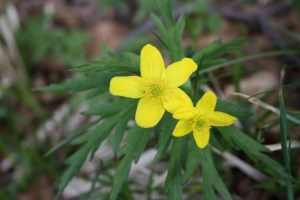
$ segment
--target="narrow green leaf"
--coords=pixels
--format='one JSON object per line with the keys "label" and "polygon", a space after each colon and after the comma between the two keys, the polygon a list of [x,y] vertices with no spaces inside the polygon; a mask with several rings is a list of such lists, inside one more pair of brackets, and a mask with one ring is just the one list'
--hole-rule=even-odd
{"label": "narrow green leaf", "polygon": [[[204,54],[207,61],[207,58],[210,62],[210,59],[214,58],[223,54],[229,52],[240,49],[243,43],[245,43],[246,40],[242,38],[240,39],[234,40],[224,44],[221,44],[221,42],[219,39],[214,41],[200,51],[199,51],[192,56],[193,60],[198,63],[200,62]],[[219,59],[218,57],[217,59]]]}
{"label": "narrow green leaf", "polygon": [[99,88],[90,89],[92,90],[88,91],[86,95],[86,99],[91,99],[97,96],[101,95],[106,92],[108,91],[108,86],[107,88],[105,87],[97,87]]}
{"label": "narrow green leaf", "polygon": [[218,99],[216,107],[216,111],[220,111],[224,112],[241,119],[242,118],[248,118],[252,116],[254,114],[250,112],[244,109],[243,109],[237,105],[235,105],[226,101],[219,99]]}
{"label": "narrow green leaf", "polygon": [[92,157],[94,153],[98,148],[99,146],[107,136],[110,132],[116,122],[118,118],[118,115],[110,117],[104,120],[91,131],[88,133],[78,138],[73,142],[76,144],[80,144],[84,143],[82,147],[66,160],[66,164],[70,165],[69,166],[62,176],[61,179],[58,189],[58,196],[60,196],[67,185],[72,178],[78,171],[81,167],[83,163],[86,159],[89,153],[90,155],[90,152]]}
{"label": "narrow green leaf", "polygon": [[185,23],[186,22],[185,19],[184,15],[181,15],[176,24],[177,36],[178,38],[176,39],[180,40],[181,43],[182,36],[184,31]]}
{"label": "narrow green leaf", "polygon": [[117,199],[118,195],[122,188],[124,182],[127,178],[129,173],[132,162],[133,161],[137,162],[141,154],[145,148],[148,141],[150,129],[143,129],[137,126],[136,126],[131,129],[131,130],[128,136],[127,141],[123,149],[125,149],[123,151],[125,155],[122,159],[114,177],[113,184],[110,196],[110,200],[114,200]]}
{"label": "narrow green leaf", "polygon": [[[227,58],[219,58],[207,59],[205,53],[203,56],[205,59],[202,58],[203,61],[201,62],[200,60],[201,64],[202,65],[198,65],[201,66],[201,70],[208,68],[212,66],[222,64],[229,61],[228,60]],[[200,57],[199,59],[201,59]]]}
{"label": "narrow green leaf", "polygon": [[172,10],[172,6],[170,0],[155,0],[155,2],[165,23],[167,28],[170,29],[172,26],[173,28],[175,23],[174,20]]}
{"label": "narrow green leaf", "polygon": [[182,163],[184,159],[183,151],[182,151],[186,142],[185,138],[177,138],[173,140],[171,151],[170,160],[168,166],[168,172],[165,184],[168,197],[169,200],[181,200],[182,198],[183,193],[182,178],[183,178],[182,171]]}
{"label": "narrow green leaf", "polygon": [[102,73],[94,73],[94,75],[93,76],[89,75],[89,77],[83,77],[71,79],[67,79],[61,84],[51,84],[48,86],[39,87],[34,90],[38,91],[49,92],[53,92],[58,93],[67,91],[74,92],[78,92],[92,89],[97,88],[101,88],[103,92],[104,91],[108,90],[109,83],[114,74],[105,72],[100,72]]}
{"label": "narrow green leaf", "polygon": [[187,158],[186,167],[185,171],[184,172],[183,183],[185,183],[190,179],[194,172],[196,170],[199,163],[200,153],[199,149],[197,145],[195,145],[195,142],[193,138],[190,138],[191,143],[189,153]]}
{"label": "narrow green leaf", "polygon": [[97,123],[99,121],[92,121],[94,122],[90,122],[85,124],[81,126],[77,129],[71,134],[69,135],[64,139],[55,145],[49,150],[46,152],[45,157],[49,156],[51,154],[56,151],[63,146],[71,141],[80,134],[88,129]]}
{"label": "narrow green leaf", "polygon": [[161,34],[161,37],[163,37],[162,40],[163,41],[165,42],[165,37],[167,37],[168,33],[167,29],[165,27],[159,17],[153,13],[151,13],[150,16],[153,21],[157,27]]}
{"label": "narrow green leaf", "polygon": [[229,126],[227,127],[219,127],[217,128],[218,130],[227,142],[233,146],[235,148],[239,147],[238,148],[242,149],[245,153],[249,153],[250,156],[253,155],[253,151],[255,155],[256,152],[270,152],[270,150],[266,147],[253,139],[246,134],[241,131],[237,128],[233,126]]}
{"label": "narrow green leaf", "polygon": [[68,162],[70,165],[68,168],[61,177],[60,183],[59,183],[57,196],[60,197],[65,188],[68,184],[72,178],[78,171],[82,165],[86,158],[90,150],[90,145],[89,147],[86,143],[85,145],[75,152],[69,160]]}
{"label": "narrow green leaf", "polygon": [[102,104],[98,105],[94,105],[86,111],[82,112],[82,114],[87,115],[93,115],[100,116],[103,118],[107,117],[120,112],[125,108],[126,108],[135,104],[136,104],[136,100],[129,99],[123,98],[123,99],[109,103],[106,102]]}
{"label": "narrow green leaf", "polygon": [[156,163],[161,160],[162,157],[166,152],[169,146],[173,136],[172,137],[172,133],[174,129],[177,122],[173,119],[171,115],[168,114],[164,116],[164,117],[160,123],[159,125],[158,136],[159,137],[158,142],[158,150],[156,155],[154,159],[155,164]]}
{"label": "narrow green leaf", "polygon": [[[104,136],[105,137],[107,133],[105,133],[113,128],[113,127],[117,122],[119,118],[119,115],[114,115],[100,121],[98,125],[95,126],[95,128],[81,136],[72,141],[72,144],[82,144],[88,142],[91,144],[97,143],[99,139],[102,140]],[[105,135],[102,135],[103,134]]]}
{"label": "narrow green leaf", "polygon": [[[289,150],[287,146],[288,145],[287,140],[287,135],[288,133],[287,128],[287,124],[286,113],[282,92],[280,92],[279,95],[280,113],[280,134],[281,144],[284,161],[284,165],[287,173],[292,177],[291,173],[290,158]],[[287,188],[287,196],[289,200],[293,200],[294,198],[294,194],[293,190],[292,181],[289,179],[286,180]]]}
{"label": "narrow green leaf", "polygon": [[210,57],[210,56],[215,50],[216,49],[220,47],[221,45],[220,40],[216,40],[212,42],[207,46],[201,50],[195,53],[192,57],[193,60],[198,63],[201,61],[204,55],[208,57]]}
{"label": "narrow green leaf", "polygon": [[79,72],[104,72],[102,71],[111,72],[128,72],[138,74],[140,74],[139,65],[139,55],[134,54],[129,52],[127,52],[117,55],[112,55],[108,57],[98,61],[94,61],[88,64],[83,65],[73,68],[72,71]]}
{"label": "narrow green leaf", "polygon": [[215,194],[214,196],[213,188],[217,190],[217,192],[221,195],[223,199],[227,200],[231,200],[232,198],[229,192],[217,171],[214,163],[213,160],[211,152],[208,147],[207,147],[203,149],[199,149],[201,162],[203,179],[204,191],[205,199],[208,200],[215,199]]}
{"label": "narrow green leaf", "polygon": [[283,179],[288,179],[292,180],[292,178],[288,173],[287,175],[286,171],[279,163],[262,153],[266,153],[271,151],[266,147],[253,139],[246,134],[241,131],[237,128],[233,126],[228,126],[230,127],[219,127],[217,128],[225,140],[235,148],[239,148],[245,153],[246,153],[249,158],[256,162],[259,161],[267,168],[272,170],[277,176]]}
{"label": "narrow green leaf", "polygon": [[126,130],[127,125],[129,120],[133,118],[134,116],[135,110],[134,108],[135,104],[131,104],[133,105],[128,105],[128,111],[124,112],[125,113],[121,115],[119,120],[116,125],[114,130],[111,135],[111,141],[114,152],[116,152],[117,153],[119,151],[120,145],[122,141],[123,136]]}

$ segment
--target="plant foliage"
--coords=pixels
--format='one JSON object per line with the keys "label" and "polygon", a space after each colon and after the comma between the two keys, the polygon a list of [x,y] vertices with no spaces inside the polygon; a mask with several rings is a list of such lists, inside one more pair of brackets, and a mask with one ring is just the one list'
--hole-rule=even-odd
{"label": "plant foliage", "polygon": [[[69,166],[61,178],[59,186],[59,194],[60,196],[68,183],[81,167],[85,160],[92,157],[103,141],[108,138],[112,141],[112,147],[121,160],[116,170],[110,195],[110,200],[118,199],[118,195],[122,189],[130,171],[131,164],[138,161],[139,157],[146,148],[151,134],[157,136],[157,153],[154,161],[158,162],[164,157],[169,157],[167,178],[165,182],[165,189],[169,199],[182,199],[184,192],[184,184],[190,181],[196,170],[201,168],[201,172],[203,179],[202,183],[204,192],[204,196],[206,200],[216,199],[215,191],[224,199],[228,200],[232,198],[214,162],[214,156],[210,147],[199,149],[190,137],[176,138],[171,136],[177,121],[167,113],[155,129],[144,129],[137,126],[129,127],[128,123],[134,118],[134,111],[138,101],[125,99],[111,96],[107,99],[101,99],[103,94],[107,94],[110,79],[115,76],[133,74],[139,75],[139,56],[129,52],[116,55],[111,54],[106,58],[73,68],[74,72],[78,73],[82,76],[66,80],[63,84],[56,84],[37,89],[49,92],[86,92],[87,97],[96,98],[101,104],[92,105],[83,114],[89,116],[95,116],[99,118],[83,134],[67,139],[80,148],[65,162]],[[242,151],[254,162],[259,163],[272,170],[272,174],[279,177],[283,180],[292,180],[292,178],[278,162],[267,156],[269,149],[255,140],[235,126],[216,128],[222,138],[236,150]],[[150,15],[157,27],[158,32],[152,31],[155,35],[167,49],[173,62],[183,58],[184,51],[181,47],[182,37],[185,25],[185,19],[182,15],[176,22],[173,16],[170,0],[156,1],[161,18],[156,14]],[[213,70],[215,66],[222,64],[225,60],[219,57],[224,54],[241,48],[245,40],[240,39],[222,45],[219,40],[213,42],[206,47],[196,51],[191,56],[199,66],[199,74],[202,69]],[[239,118],[248,118],[252,114],[233,104],[219,99],[215,110],[224,111]],[[191,84],[185,88],[190,93],[199,88],[192,88]],[[214,147],[216,141],[209,144]],[[220,144],[214,148],[218,148]]]}

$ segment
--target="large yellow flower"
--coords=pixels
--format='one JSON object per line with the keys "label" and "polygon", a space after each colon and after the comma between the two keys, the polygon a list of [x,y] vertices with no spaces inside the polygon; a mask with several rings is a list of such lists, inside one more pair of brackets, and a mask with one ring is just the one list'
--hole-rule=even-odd
{"label": "large yellow flower", "polygon": [[221,112],[214,111],[216,105],[217,99],[214,93],[209,91],[205,93],[201,99],[197,102],[196,107],[191,106],[187,105],[182,108],[178,109],[174,112],[173,117],[180,120],[177,124],[172,134],[176,137],[180,137],[186,135],[192,131],[193,131],[193,135],[196,142],[199,148],[204,148],[208,144],[210,136],[210,130],[209,130],[211,126],[228,126],[232,124],[236,119],[235,117],[225,113]]}
{"label": "large yellow flower", "polygon": [[137,108],[135,118],[137,124],[142,127],[147,128],[155,126],[160,120],[166,110],[172,113],[181,105],[192,105],[192,103],[188,96],[180,89],[178,87],[184,84],[188,80],[190,76],[197,69],[197,65],[191,58],[184,58],[181,60],[170,65],[166,69],[165,67],[163,59],[159,51],[153,46],[147,43],[141,51],[140,60],[140,66],[141,76],[132,76],[114,77],[110,83],[110,92],[114,95],[132,98],[140,98]]}

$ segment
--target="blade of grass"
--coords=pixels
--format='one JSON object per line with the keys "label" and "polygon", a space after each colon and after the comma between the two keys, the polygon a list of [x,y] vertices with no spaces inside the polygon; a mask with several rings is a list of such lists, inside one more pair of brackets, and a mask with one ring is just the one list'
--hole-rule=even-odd
{"label": "blade of grass", "polygon": [[[282,149],[283,156],[284,160],[284,165],[287,172],[291,177],[292,175],[291,176],[290,158],[290,152],[289,154],[290,148],[289,149],[287,145],[288,145],[287,140],[287,136],[288,132],[287,127],[287,119],[283,96],[282,93],[282,86],[281,89],[279,91],[279,96],[280,116],[280,138]],[[294,194],[293,190],[292,181],[289,179],[287,179],[286,182],[287,192],[287,196],[288,200],[294,200]],[[284,74],[284,68],[281,72],[281,79],[280,83],[281,87],[282,85]],[[290,147],[290,143],[289,146]]]}

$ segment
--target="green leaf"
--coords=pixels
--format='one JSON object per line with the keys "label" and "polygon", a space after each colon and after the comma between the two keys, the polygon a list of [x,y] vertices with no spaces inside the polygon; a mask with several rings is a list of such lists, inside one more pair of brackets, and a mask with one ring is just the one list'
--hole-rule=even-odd
{"label": "green leaf", "polygon": [[82,114],[87,115],[93,115],[100,116],[103,118],[110,116],[114,114],[118,113],[129,106],[135,105],[136,104],[136,100],[135,100],[123,98],[120,100],[109,103],[105,102],[103,104],[99,105],[94,105],[86,111],[82,112]]}
{"label": "green leaf", "polygon": [[128,105],[128,111],[123,113],[120,117],[120,118],[116,125],[114,130],[111,135],[111,141],[114,152],[118,153],[120,145],[122,141],[123,136],[126,130],[127,125],[130,119],[134,118],[135,110],[135,104],[130,104],[132,105]]}
{"label": "green leaf", "polygon": [[159,137],[158,142],[158,150],[156,155],[154,159],[154,162],[157,163],[162,157],[166,152],[168,148],[173,137],[172,134],[173,131],[177,122],[172,117],[170,114],[166,114],[162,120],[159,125],[158,136]]}
{"label": "green leaf", "polygon": [[68,168],[61,177],[61,179],[58,188],[58,197],[60,197],[63,191],[69,182],[72,178],[78,171],[82,165],[90,151],[90,147],[87,145],[85,145],[82,147],[72,155],[73,156],[69,158],[68,162],[70,166]]}
{"label": "green leaf", "polygon": [[49,156],[51,154],[56,151],[63,146],[68,143],[80,134],[90,128],[95,125],[98,121],[92,121],[94,122],[90,122],[85,124],[81,126],[77,129],[71,134],[70,134],[64,139],[55,145],[49,150],[46,152],[45,157]]}
{"label": "green leaf", "polygon": [[215,107],[216,111],[219,111],[224,112],[236,117],[237,118],[247,118],[252,116],[254,114],[244,109],[237,105],[235,105],[226,101],[219,99],[218,98],[216,108]]}
{"label": "green leaf", "polygon": [[97,88],[91,89],[91,90],[87,92],[86,97],[86,99],[91,99],[104,93],[107,92],[107,88],[103,87],[99,87]]}
{"label": "green leaf", "polygon": [[182,178],[183,178],[182,171],[182,167],[185,160],[185,152],[183,151],[187,142],[186,138],[182,137],[183,138],[177,138],[173,140],[171,151],[170,160],[168,166],[168,172],[165,184],[166,190],[168,195],[168,199],[173,200],[181,200],[182,198],[183,193]]}
{"label": "green leaf", "polygon": [[69,166],[65,173],[62,175],[60,183],[58,189],[58,196],[60,196],[67,185],[72,178],[78,171],[81,167],[83,163],[86,159],[89,153],[93,154],[97,150],[99,146],[107,136],[110,132],[114,125],[118,119],[118,115],[116,115],[111,117],[104,120],[91,131],[88,133],[78,138],[74,141],[74,144],[79,144],[84,143],[82,147],[78,150],[70,157],[66,160],[66,162]]}
{"label": "green leaf", "polygon": [[191,143],[190,148],[187,159],[185,173],[184,171],[183,183],[185,183],[190,180],[190,179],[197,167],[199,163],[200,153],[198,146],[196,145],[195,144],[194,138],[191,138],[192,136],[190,138]]}
{"label": "green leaf", "polygon": [[[150,16],[154,23],[157,27],[161,34],[161,37],[160,38],[161,38],[161,40],[165,43],[165,40],[164,39],[165,39],[165,37],[167,37],[168,33],[167,29],[165,28],[164,24],[162,22],[159,17],[153,13],[150,14]],[[161,38],[162,36],[164,39]]]}
{"label": "green leaf", "polygon": [[72,72],[73,71],[78,72],[99,72],[97,71],[104,72],[102,71],[111,72],[128,72],[138,74],[140,74],[139,63],[139,55],[133,54],[135,53],[126,52],[119,55],[112,55],[108,57],[98,61],[94,61],[88,64],[83,65],[73,68]]}
{"label": "green leaf", "polygon": [[178,39],[181,41],[184,30],[186,20],[185,19],[184,15],[181,15],[176,24],[177,36],[178,36],[177,40]]}
{"label": "green leaf", "polygon": [[204,195],[206,200],[210,200],[215,199],[214,188],[221,195],[223,199],[227,200],[231,200],[232,198],[224,183],[220,177],[220,176],[217,171],[214,163],[213,160],[211,152],[208,147],[207,147],[203,149],[199,149],[200,153],[200,158],[201,162],[203,179]]}
{"label": "green leaf", "polygon": [[193,57],[192,57],[195,62],[199,63],[204,55],[205,57],[205,59],[209,59],[214,58],[223,54],[229,52],[240,49],[243,43],[245,43],[246,40],[242,38],[240,39],[234,40],[222,45],[220,40],[216,40],[211,43],[200,51],[194,54]]}
{"label": "green leaf", "polygon": [[110,196],[110,200],[114,200],[117,199],[118,194],[121,190],[124,182],[127,178],[129,173],[132,162],[133,161],[137,162],[141,154],[145,148],[148,141],[150,130],[151,129],[144,129],[137,126],[136,126],[131,129],[131,130],[128,136],[127,141],[123,149],[123,151],[125,155],[122,159],[122,160],[117,169],[116,173],[114,177],[113,184]]}
{"label": "green leaf", "polygon": [[153,14],[151,16],[152,19],[157,26],[160,32],[160,34],[158,34],[154,33],[155,36],[166,46],[170,53],[171,60],[175,62],[179,60],[183,57],[184,53],[181,46],[182,37],[182,33],[184,28],[185,23],[185,19],[184,17],[180,17],[177,23],[175,25],[175,21],[173,17],[171,6],[171,2],[168,0],[159,0],[161,1],[156,1],[156,3],[160,11],[163,21],[160,18]]}
{"label": "green leaf", "polygon": [[219,127],[217,128],[226,141],[230,144],[235,148],[239,148],[244,152],[246,153],[249,158],[256,162],[257,161],[261,162],[266,168],[270,169],[279,177],[285,180],[286,179],[292,179],[290,175],[286,173],[286,171],[279,163],[262,153],[269,152],[271,151],[268,148],[251,138],[246,134],[241,131],[237,128],[233,126],[228,126],[230,127]]}
{"label": "green leaf", "polygon": [[97,137],[97,139],[103,140],[103,137],[107,136],[107,131],[110,131],[117,122],[120,116],[121,115],[114,115],[100,121],[100,122],[94,129],[87,133],[75,139],[75,140],[71,143],[76,145],[78,144],[82,144],[87,142],[91,144],[97,143],[97,141],[91,141],[91,138],[93,138]]}
{"label": "green leaf", "polygon": [[[290,154],[289,152],[290,150],[287,145],[287,139],[288,135],[287,122],[286,112],[283,98],[282,94],[282,90],[279,94],[280,114],[280,137],[282,150],[284,161],[285,169],[291,178],[292,177],[291,173],[290,158]],[[290,179],[287,179],[286,182],[287,192],[287,196],[289,200],[293,200],[294,199],[294,195],[292,183]]]}
{"label": "green leaf", "polygon": [[253,155],[253,152],[257,153],[258,152],[270,152],[270,150],[268,148],[251,138],[246,134],[241,131],[237,128],[233,126],[229,126],[227,127],[218,127],[217,129],[228,143],[232,145],[235,148],[239,147],[238,148],[242,149],[245,153],[249,153],[250,156]]}
{"label": "green leaf", "polygon": [[97,72],[99,73],[90,74],[86,74],[85,77],[71,79],[67,79],[61,84],[51,84],[48,86],[39,87],[34,90],[38,91],[49,92],[54,92],[58,93],[67,91],[74,92],[78,92],[92,89],[97,88],[99,88],[101,93],[102,92],[107,91],[109,86],[109,83],[114,74],[106,72]]}
{"label": "green leaf", "polygon": [[167,29],[174,27],[174,20],[172,10],[172,6],[170,0],[155,0],[155,2],[166,25]]}

